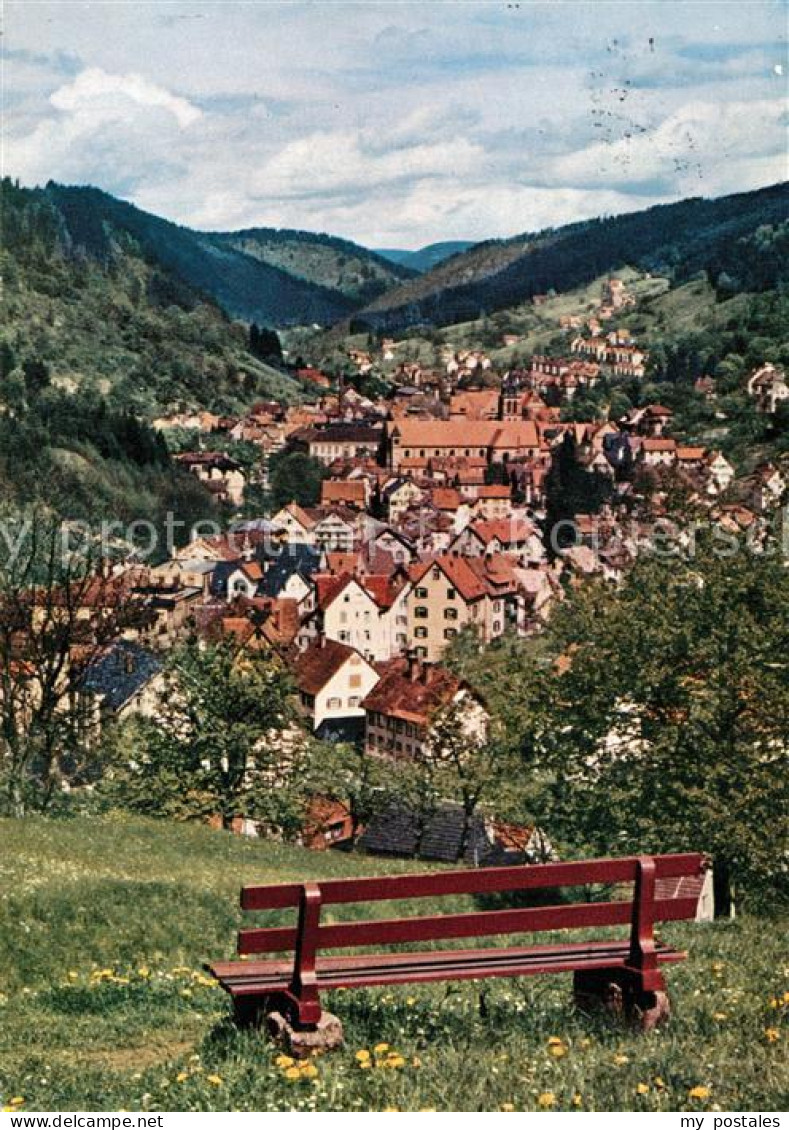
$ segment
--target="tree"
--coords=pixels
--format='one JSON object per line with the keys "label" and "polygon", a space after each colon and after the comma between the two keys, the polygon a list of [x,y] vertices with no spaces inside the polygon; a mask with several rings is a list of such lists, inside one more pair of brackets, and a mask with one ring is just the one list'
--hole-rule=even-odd
{"label": "tree", "polygon": [[136,726],[139,747],[131,762],[124,755],[113,780],[112,793],[129,806],[151,814],[187,817],[219,815],[225,828],[238,816],[255,819],[273,831],[293,830],[300,826],[302,810],[302,756],[297,733],[288,734],[292,718],[290,678],[283,664],[274,656],[245,653],[230,643],[202,647],[190,642],[173,654],[165,672],[166,684],[157,716]]}
{"label": "tree", "polygon": [[63,788],[89,780],[97,771],[100,754],[91,740],[92,718],[82,710],[79,692],[82,674],[125,629],[143,627],[147,620],[146,604],[129,591],[123,577],[107,576],[102,570],[98,547],[91,534],[64,527],[44,511],[32,510],[23,515],[6,515],[0,528],[0,809],[17,817],[32,809],[47,809]]}
{"label": "tree", "polygon": [[474,817],[485,801],[495,801],[498,812],[509,801],[519,779],[514,751],[498,728],[492,728],[485,709],[467,692],[462,692],[436,714],[431,723],[429,738],[415,762],[424,772],[417,777],[418,795],[455,801],[462,808],[464,819],[459,855],[464,856],[472,829]]}
{"label": "tree", "polygon": [[789,897],[789,742],[789,574],[777,556],[740,551],[724,556],[713,532],[700,537],[694,554],[677,554],[667,562],[652,558],[639,561],[616,593],[597,582],[575,591],[554,618],[550,633],[555,652],[564,655],[563,674],[553,674],[545,756],[556,774],[550,825],[571,849],[606,853],[703,849],[714,857],[717,907],[726,912],[736,883],[744,895],[766,904]]}
{"label": "tree", "polygon": [[287,452],[273,454],[269,461],[269,481],[270,491],[274,505],[278,508],[294,501],[303,506],[315,506],[320,498],[321,483],[326,472],[320,461],[302,452]]}

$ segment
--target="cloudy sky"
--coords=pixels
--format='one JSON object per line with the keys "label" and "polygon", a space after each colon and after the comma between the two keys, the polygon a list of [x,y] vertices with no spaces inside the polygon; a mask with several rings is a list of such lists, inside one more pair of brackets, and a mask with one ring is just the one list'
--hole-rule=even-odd
{"label": "cloudy sky", "polygon": [[504,236],[599,214],[620,212],[692,195],[717,195],[787,180],[787,8],[784,0],[596,0],[585,2],[402,2],[270,2],[169,0],[89,2],[5,0],[5,171],[30,185],[44,182],[91,183],[178,222],[213,230],[262,225],[329,231],[376,247],[416,247],[440,239]]}

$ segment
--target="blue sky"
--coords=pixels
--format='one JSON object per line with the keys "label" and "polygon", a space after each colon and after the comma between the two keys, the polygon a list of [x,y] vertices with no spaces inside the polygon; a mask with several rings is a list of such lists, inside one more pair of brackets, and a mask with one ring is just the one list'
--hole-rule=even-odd
{"label": "blue sky", "polygon": [[430,2],[267,2],[163,0],[148,3],[5,0],[5,171],[27,183],[93,183],[140,206],[183,223],[214,230],[260,225],[328,231],[374,246],[417,247],[436,240],[504,236],[605,213],[621,212],[692,195],[718,195],[787,179],[787,7],[783,0],[652,0],[530,3]]}

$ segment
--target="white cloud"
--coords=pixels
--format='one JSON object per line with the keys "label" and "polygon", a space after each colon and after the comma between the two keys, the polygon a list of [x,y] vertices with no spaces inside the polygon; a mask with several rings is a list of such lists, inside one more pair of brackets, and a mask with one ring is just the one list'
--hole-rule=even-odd
{"label": "white cloud", "polygon": [[747,102],[720,102],[692,101],[666,117],[655,128],[628,138],[619,137],[609,143],[601,142],[559,157],[550,164],[550,175],[553,183],[578,185],[605,179],[620,187],[627,184],[659,183],[678,192],[699,192],[701,187],[715,194],[767,182],[754,180],[755,162],[759,167],[759,175],[781,181],[787,174],[786,141],[787,110],[784,100],[763,99]]}
{"label": "white cloud", "polygon": [[152,107],[164,109],[173,115],[181,128],[187,128],[202,117],[202,111],[185,99],[174,95],[164,88],[148,80],[140,74],[110,74],[98,67],[83,69],[72,83],[61,87],[50,96],[50,102],[56,109],[76,114],[89,114],[95,118],[105,119],[109,117],[124,116],[128,111],[128,102],[136,103],[139,107]]}

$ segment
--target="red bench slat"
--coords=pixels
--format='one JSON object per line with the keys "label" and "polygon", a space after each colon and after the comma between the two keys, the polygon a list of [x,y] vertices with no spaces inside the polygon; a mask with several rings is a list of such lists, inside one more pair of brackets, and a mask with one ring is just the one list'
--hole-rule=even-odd
{"label": "red bench slat", "polygon": [[[326,880],[319,883],[323,905],[461,894],[468,894],[634,881],[638,862],[637,856],[625,858],[487,868],[472,870],[439,871],[425,875],[403,875],[342,880]],[[241,907],[246,911],[283,908],[299,905],[303,888],[301,883],[244,887],[241,893]],[[654,856],[658,878],[672,878],[700,871],[704,860],[700,852]]]}
{"label": "red bench slat", "polygon": [[[627,901],[559,905],[555,906],[399,919],[382,919],[322,925],[317,930],[317,946],[321,949],[383,945],[467,937],[475,937],[588,927],[598,927],[630,924],[633,904]],[[241,930],[238,936],[238,952],[242,954],[269,953],[294,950],[297,930],[287,928],[252,928]],[[655,904],[655,919],[662,921],[677,920],[695,917],[697,902],[695,898],[657,900]]]}

